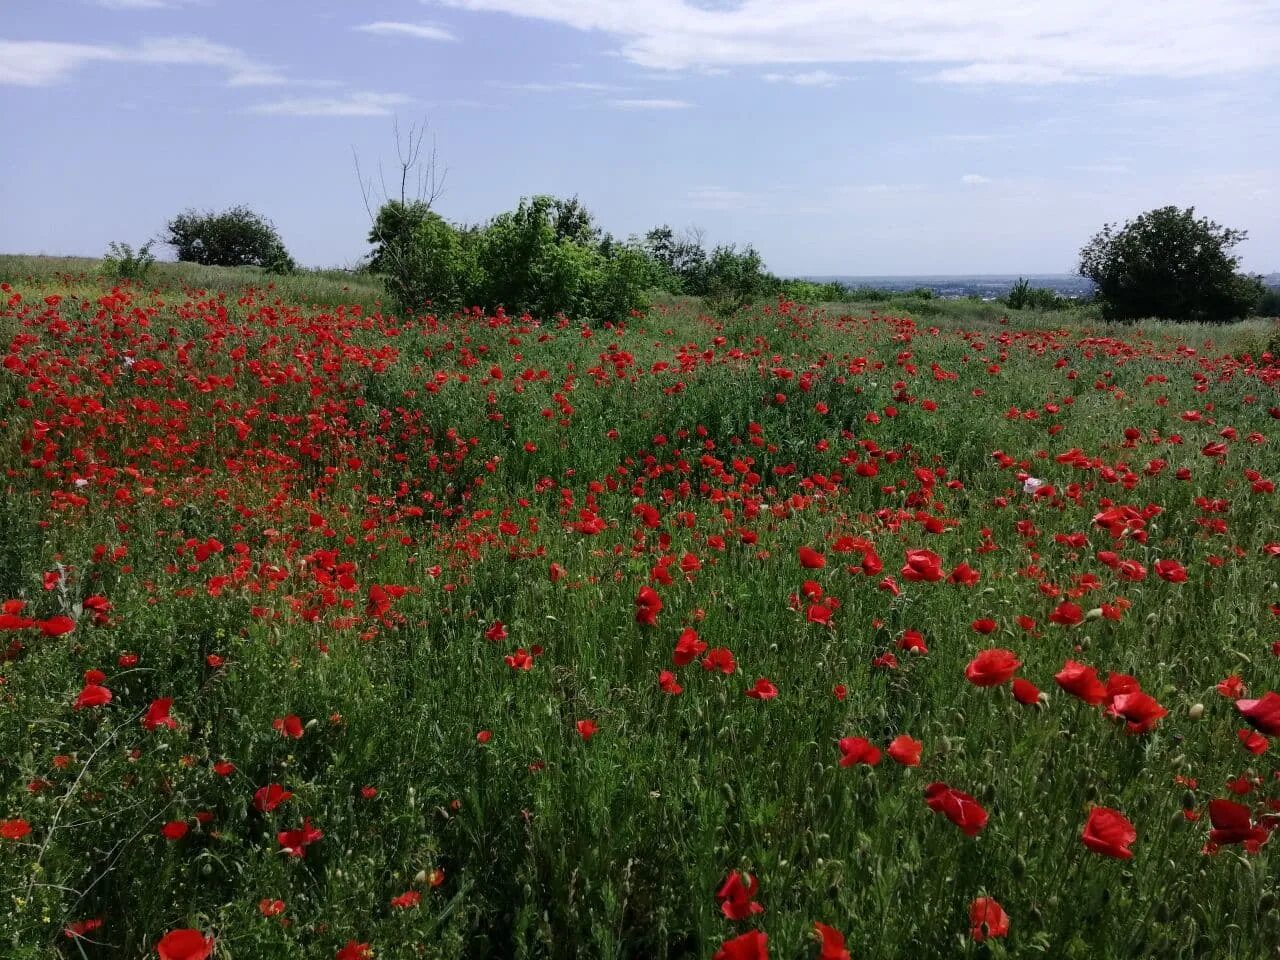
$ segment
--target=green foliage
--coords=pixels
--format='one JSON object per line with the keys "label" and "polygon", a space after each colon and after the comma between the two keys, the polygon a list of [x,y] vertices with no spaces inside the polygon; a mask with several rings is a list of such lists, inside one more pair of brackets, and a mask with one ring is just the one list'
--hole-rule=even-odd
{"label": "green foliage", "polygon": [[135,251],[130,244],[112,241],[109,245],[109,250],[103,259],[103,273],[114,280],[144,282],[155,261],[155,256],[150,252],[155,240],[149,240]]}
{"label": "green foliage", "polygon": [[296,264],[288,253],[275,227],[270,221],[244,206],[237,206],[218,213],[188,210],[172,218],[166,226],[165,242],[175,248],[178,260],[216,266],[259,266],[273,273],[288,273],[296,269]]}
{"label": "green foliage", "polygon": [[1069,299],[1060,296],[1051,289],[1032,287],[1026,278],[1019,278],[1002,301],[1011,309],[1045,311],[1066,309],[1074,303]]}
{"label": "green foliage", "polygon": [[1177,321],[1219,323],[1248,316],[1264,292],[1259,278],[1238,274],[1239,258],[1229,252],[1246,238],[1247,232],[1223,227],[1205,218],[1195,218],[1194,209],[1168,206],[1143,213],[1120,228],[1108,223],[1080,252],[1079,273],[1097,284],[1104,317],[1128,321],[1151,316]]}
{"label": "green foliage", "polygon": [[1280,288],[1274,287],[1266,287],[1255,309],[1255,313],[1260,316],[1273,317],[1280,316]]}

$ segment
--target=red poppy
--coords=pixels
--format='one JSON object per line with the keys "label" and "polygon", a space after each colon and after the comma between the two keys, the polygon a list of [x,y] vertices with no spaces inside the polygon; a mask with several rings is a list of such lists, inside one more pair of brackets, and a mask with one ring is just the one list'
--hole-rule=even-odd
{"label": "red poppy", "polygon": [[390,901],[391,906],[398,909],[409,909],[418,906],[421,901],[421,893],[415,890],[411,890],[397,896],[392,897]]}
{"label": "red poppy", "polygon": [[732,675],[736,670],[736,662],[731,651],[727,648],[719,647],[710,649],[701,662],[703,669],[710,672],[718,671],[725,675]]}
{"label": "red poppy", "polygon": [[637,623],[646,626],[656,626],[658,613],[662,610],[663,606],[662,600],[653,588],[646,585],[640,588],[635,600]]}
{"label": "red poppy", "polygon": [[776,698],[778,694],[778,689],[771,681],[766,678],[762,677],[757,679],[754,685],[746,691],[746,696],[753,699],[760,700],[770,700]]}
{"label": "red poppy", "polygon": [[744,920],[753,915],[762,913],[764,909],[754,898],[759,886],[758,880],[754,876],[736,871],[729,873],[714,897],[720,904],[722,912],[728,919],[737,921]]}
{"label": "red poppy", "polygon": [[64,936],[71,938],[83,938],[88,934],[102,927],[104,922],[101,918],[92,918],[87,920],[74,921],[68,924],[63,931]]}
{"label": "red poppy", "polygon": [[286,908],[284,900],[267,898],[259,901],[259,912],[265,917],[270,917],[282,914]]}
{"label": "red poppy", "polygon": [[972,838],[982,832],[988,821],[988,815],[975,798],[966,793],[954,789],[941,782],[929,783],[925,790],[925,800],[930,809],[945,816],[963,832]]}
{"label": "red poppy", "polygon": [[659,675],[658,683],[659,687],[662,691],[671,695],[679,695],[684,689],[678,682],[674,673],[669,670],[662,670]]}
{"label": "red poppy", "polygon": [[801,546],[798,551],[798,557],[802,567],[806,569],[820,569],[825,567],[826,563],[825,556],[812,548],[807,546]]}
{"label": "red poppy", "polygon": [[990,618],[980,618],[975,620],[971,623],[971,627],[977,632],[983,635],[989,635],[997,629],[998,625],[994,619]]}
{"label": "red poppy", "polygon": [[1055,679],[1061,689],[1092,706],[1097,706],[1104,702],[1107,696],[1107,689],[1097,677],[1096,668],[1078,663],[1068,658],[1061,670],[1055,675]]}
{"label": "red poppy", "polygon": [[499,642],[507,638],[508,633],[503,623],[499,620],[494,622],[484,633],[485,639],[491,642]]}
{"label": "red poppy", "polygon": [[140,722],[148,731],[154,731],[163,726],[171,730],[177,728],[177,722],[169,714],[173,701],[172,697],[165,697],[154,700],[150,705],[146,714]]}
{"label": "red poppy", "polygon": [[1214,799],[1209,802],[1209,813],[1212,826],[1209,838],[1211,843],[1220,845],[1243,844],[1248,852],[1254,852],[1268,840],[1269,832],[1263,827],[1254,825],[1251,819],[1249,808],[1242,804],[1223,799]]}
{"label": "red poppy", "polygon": [[97,683],[90,682],[85,684],[73,704],[73,709],[78,710],[93,707],[103,706],[112,702],[113,694],[108,688]]}
{"label": "red poppy", "polygon": [[304,857],[307,846],[323,838],[324,834],[321,830],[312,827],[310,818],[304,818],[304,825],[298,829],[278,832],[278,841],[284,853],[290,856],[298,858]]}
{"label": "red poppy", "polygon": [[725,942],[713,956],[713,960],[768,960],[767,935],[759,931],[751,931]]}
{"label": "red poppy", "polygon": [[943,573],[940,556],[931,550],[907,550],[906,555],[906,561],[901,570],[901,574],[905,580],[916,582],[936,582],[943,579]]}
{"label": "red poppy", "polygon": [[923,743],[905,734],[901,734],[892,739],[886,751],[892,759],[903,766],[918,766],[921,761],[921,755],[923,747]]}
{"label": "red poppy", "polygon": [[838,745],[842,755],[839,763],[841,767],[848,767],[859,764],[873,766],[878,765],[881,759],[881,751],[863,737],[847,737],[839,740]]}
{"label": "red poppy", "polygon": [[281,718],[275,718],[272,723],[273,728],[283,736],[299,740],[304,734],[305,728],[301,720],[297,715],[290,714]]}
{"label": "red poppy", "polygon": [[1280,736],[1280,696],[1274,692],[1267,692],[1262,698],[1251,700],[1242,699],[1235,702],[1236,708],[1249,724],[1262,733],[1271,736]]}
{"label": "red poppy", "polygon": [[157,952],[160,960],[206,960],[213,953],[214,943],[213,937],[205,938],[200,931],[193,929],[178,929],[165,934],[157,944]]}
{"label": "red poppy", "polygon": [[587,719],[581,719],[576,721],[575,727],[581,738],[585,741],[589,741],[598,731],[598,726],[593,720]]}
{"label": "red poppy", "polygon": [[76,621],[66,615],[56,615],[46,620],[37,622],[35,626],[46,636],[53,637],[61,636],[71,632],[76,628]]}
{"label": "red poppy", "polygon": [[1133,855],[1129,847],[1137,838],[1137,833],[1132,823],[1122,814],[1116,810],[1104,807],[1092,807],[1082,833],[1081,838],[1086,847],[1096,853],[1119,859],[1131,859]]}
{"label": "red poppy", "polygon": [[929,651],[922,634],[918,631],[913,629],[907,629],[898,640],[897,646],[906,651],[923,655],[927,655]]}
{"label": "red poppy", "polygon": [[834,928],[819,922],[815,922],[814,928],[821,941],[819,960],[851,960],[851,956],[846,946],[844,935]]}
{"label": "red poppy", "polygon": [[1001,685],[1009,680],[1021,664],[1013,652],[1002,648],[992,648],[980,651],[968,665],[965,672],[966,679],[975,686],[986,687]]}
{"label": "red poppy", "polygon": [[1247,691],[1245,686],[1241,677],[1233,674],[1228,676],[1216,684],[1216,690],[1223,696],[1229,699],[1238,699],[1244,696]]}
{"label": "red poppy", "polygon": [[1150,732],[1161,718],[1167,715],[1168,711],[1149,695],[1139,690],[1135,692],[1122,694],[1114,697],[1108,711],[1110,715],[1122,718],[1127,721],[1127,731],[1136,734]]}
{"label": "red poppy", "polygon": [[678,666],[684,666],[690,663],[707,649],[707,644],[700,639],[696,631],[691,628],[685,628],[678,639],[673,655],[673,663]]}
{"label": "red poppy", "polygon": [[1069,601],[1062,601],[1048,617],[1051,623],[1064,626],[1072,626],[1080,624],[1084,618],[1083,609],[1078,605]]}
{"label": "red poppy", "polygon": [[1269,743],[1268,738],[1256,731],[1250,730],[1242,729],[1237,731],[1237,736],[1246,750],[1255,755],[1260,755],[1268,749]]}
{"label": "red poppy", "polygon": [[1015,678],[1012,685],[1013,696],[1020,704],[1028,706],[1040,703],[1041,692],[1034,684],[1023,678]]}
{"label": "red poppy", "polygon": [[991,897],[979,897],[974,900],[970,908],[971,938],[980,943],[989,938],[1002,938],[1008,935],[1010,927],[1010,919],[999,903]]}
{"label": "red poppy", "polygon": [[269,812],[274,810],[283,803],[292,798],[292,793],[276,783],[259,788],[254,795],[253,806],[260,812]]}
{"label": "red poppy", "polygon": [[189,831],[189,826],[185,821],[179,820],[173,820],[164,824],[161,830],[162,835],[167,839],[171,841],[176,841],[182,839]]}
{"label": "red poppy", "polygon": [[24,819],[18,819],[0,820],[0,838],[16,841],[24,838],[31,833],[31,828],[28,822]]}
{"label": "red poppy", "polygon": [[1186,570],[1178,561],[1169,559],[1160,559],[1154,565],[1155,573],[1165,581],[1173,583],[1182,583],[1187,581],[1188,577]]}
{"label": "red poppy", "polygon": [[335,960],[372,960],[374,954],[371,945],[367,943],[358,943],[354,940],[350,940],[340,949],[335,956]]}

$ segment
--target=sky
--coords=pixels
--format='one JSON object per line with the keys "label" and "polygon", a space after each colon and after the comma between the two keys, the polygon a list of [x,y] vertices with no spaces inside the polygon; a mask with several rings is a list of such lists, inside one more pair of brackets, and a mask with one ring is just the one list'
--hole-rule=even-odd
{"label": "sky", "polygon": [[1079,248],[1102,226],[1172,203],[1250,233],[1238,251],[1249,271],[1280,271],[1280,0],[873,0],[18,0],[0,0],[0,252],[101,255],[110,241],[144,242],[178,211],[245,204],[273,220],[299,263],[352,267],[365,252],[369,222],[353,157],[372,179],[395,168],[394,127],[427,121],[446,180],[435,209],[451,221],[478,223],[538,192],[579,197],[606,230],[623,238],[661,224],[702,229],[708,242],[750,243],[782,275],[1020,274],[1072,272]]}

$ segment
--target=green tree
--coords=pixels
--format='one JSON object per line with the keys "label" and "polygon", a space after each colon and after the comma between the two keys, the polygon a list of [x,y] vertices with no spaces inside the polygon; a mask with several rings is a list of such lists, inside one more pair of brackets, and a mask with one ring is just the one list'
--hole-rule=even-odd
{"label": "green tree", "polygon": [[1095,282],[1105,317],[1124,321],[1153,316],[1178,321],[1218,323],[1247,316],[1262,297],[1263,289],[1260,279],[1238,273],[1239,257],[1229,252],[1248,236],[1244,231],[1226,228],[1205,218],[1195,218],[1194,209],[1168,206],[1146,212],[1118,228],[1113,224],[1106,225],[1080,252],[1079,273]]}
{"label": "green tree", "polygon": [[236,206],[221,212],[199,212],[189,209],[168,221],[163,242],[174,247],[179,261],[218,266],[259,266],[275,272],[291,272],[296,266],[273,224],[264,217],[244,206]]}

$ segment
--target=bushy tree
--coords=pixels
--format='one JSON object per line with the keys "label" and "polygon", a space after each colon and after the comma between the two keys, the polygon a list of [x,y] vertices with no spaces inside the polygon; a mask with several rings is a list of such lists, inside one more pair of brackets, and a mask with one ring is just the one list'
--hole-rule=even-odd
{"label": "bushy tree", "polygon": [[216,266],[259,266],[275,272],[290,272],[296,267],[273,223],[245,206],[237,206],[221,212],[198,212],[190,209],[176,216],[167,223],[164,242],[174,247],[178,260]]}
{"label": "bushy tree", "polygon": [[1120,228],[1108,223],[1080,252],[1079,273],[1095,282],[1105,317],[1121,320],[1156,317],[1179,321],[1218,323],[1247,316],[1262,297],[1261,280],[1238,273],[1239,258],[1229,252],[1248,236],[1244,231],[1226,228],[1205,218],[1195,218],[1194,209],[1168,206],[1143,213]]}

